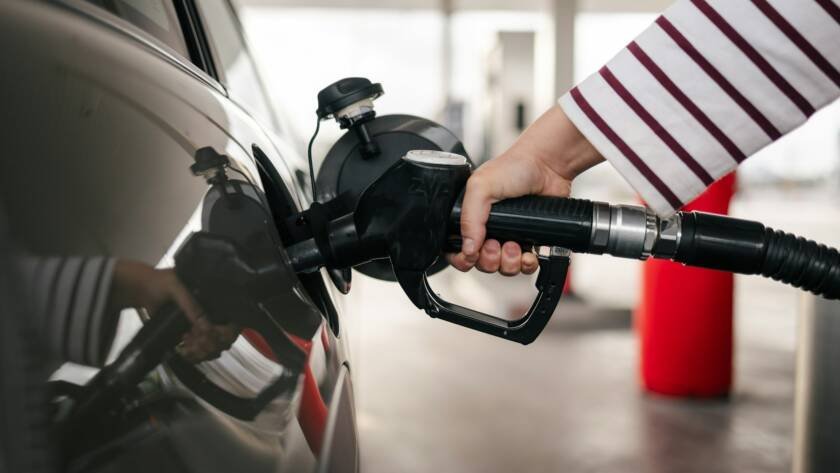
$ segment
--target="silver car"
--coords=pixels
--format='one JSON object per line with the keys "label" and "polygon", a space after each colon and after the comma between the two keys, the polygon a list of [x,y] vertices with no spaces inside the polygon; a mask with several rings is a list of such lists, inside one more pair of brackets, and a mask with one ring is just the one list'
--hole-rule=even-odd
{"label": "silver car", "polygon": [[[296,152],[295,144],[284,132],[259,77],[233,6],[226,0],[29,0],[0,2],[0,90],[2,118],[0,122],[2,205],[13,241],[38,254],[103,255],[135,259],[162,266],[171,266],[174,252],[190,233],[202,229],[201,207],[209,184],[189,172],[197,151],[208,147],[230,158],[232,173],[253,184],[268,215],[278,222],[305,207],[310,198],[303,190],[306,164]],[[275,289],[289,304],[282,316],[294,321],[297,307],[314,306],[321,315],[321,324],[312,339],[299,341],[308,351],[306,367],[294,388],[274,398],[253,420],[241,420],[194,394],[166,369],[156,371],[148,392],[122,416],[116,427],[101,431],[86,454],[63,466],[72,471],[205,472],[358,471],[358,445],[348,351],[334,285],[320,273],[299,277],[292,273],[287,276],[296,283]],[[198,365],[205,378],[239,397],[253,396],[283,368],[283,360],[266,351],[258,335],[245,332],[221,358]],[[141,326],[137,313],[123,312],[118,338],[124,342]],[[87,372],[65,367],[54,378],[83,383]]]}

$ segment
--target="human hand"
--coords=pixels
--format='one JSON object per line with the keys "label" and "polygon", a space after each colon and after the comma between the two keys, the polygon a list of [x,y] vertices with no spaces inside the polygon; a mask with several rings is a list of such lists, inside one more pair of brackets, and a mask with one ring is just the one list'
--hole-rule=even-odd
{"label": "human hand", "polygon": [[501,243],[493,239],[485,240],[486,232],[485,226],[493,203],[506,199],[528,195],[540,195],[565,197],[570,194],[572,181],[578,174],[605,160],[575,127],[559,106],[554,106],[529,127],[507,151],[478,168],[468,180],[462,207],[461,222],[462,244],[460,253],[448,255],[449,262],[460,271],[468,271],[474,266],[484,272],[499,272],[510,277],[521,272],[531,274],[539,267],[536,254],[522,251],[516,242]]}
{"label": "human hand", "polygon": [[112,311],[128,307],[145,308],[152,315],[168,301],[174,301],[192,324],[192,328],[184,337],[178,351],[184,358],[193,363],[216,358],[236,340],[240,330],[235,325],[213,325],[205,317],[202,309],[188,291],[178,279],[173,269],[156,269],[138,261],[118,260],[115,265],[109,298],[109,307]]}

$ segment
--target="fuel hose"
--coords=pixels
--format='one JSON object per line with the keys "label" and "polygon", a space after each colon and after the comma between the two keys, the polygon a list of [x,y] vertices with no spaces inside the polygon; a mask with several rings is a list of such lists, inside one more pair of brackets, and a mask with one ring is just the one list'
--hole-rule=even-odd
{"label": "fuel hose", "polygon": [[[840,299],[840,255],[836,249],[795,235],[767,227],[759,222],[700,212],[680,212],[662,219],[645,207],[609,204],[580,199],[527,196],[499,202],[493,205],[487,223],[487,238],[516,241],[522,244],[538,246],[561,246],[576,252],[610,255],[644,260],[650,257],[673,260],[687,265],[750,275],[759,274],[829,299]],[[460,229],[461,207],[457,204],[450,217],[450,227]]]}

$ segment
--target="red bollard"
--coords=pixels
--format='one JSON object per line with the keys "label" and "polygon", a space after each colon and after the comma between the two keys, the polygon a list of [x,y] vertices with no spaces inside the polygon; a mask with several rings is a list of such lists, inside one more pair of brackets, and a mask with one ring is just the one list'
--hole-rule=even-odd
{"label": "red bollard", "polygon": [[[641,383],[646,390],[663,395],[686,397],[718,397],[728,395],[731,389],[733,365],[733,274],[724,272],[688,267],[670,261],[650,259],[643,266],[642,296],[635,315],[636,326],[640,339],[640,369]],[[735,188],[735,174],[731,173],[714,184],[683,209],[727,214]]]}

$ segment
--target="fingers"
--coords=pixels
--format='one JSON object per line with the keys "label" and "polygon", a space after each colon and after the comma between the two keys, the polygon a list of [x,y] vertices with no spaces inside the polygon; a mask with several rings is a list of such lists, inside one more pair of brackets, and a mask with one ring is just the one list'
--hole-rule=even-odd
{"label": "fingers", "polygon": [[179,280],[175,274],[174,270],[169,269],[161,271],[166,274],[167,279],[165,283],[166,291],[167,295],[177,304],[191,322],[196,323],[201,320],[204,312],[183,284]]}
{"label": "fingers", "polygon": [[539,264],[537,256],[531,252],[524,252],[522,255],[521,267],[522,273],[529,275],[534,273],[539,268]]}
{"label": "fingers", "polygon": [[455,254],[447,254],[446,257],[449,263],[454,267],[460,271],[464,272],[468,271],[473,267],[474,263],[469,262],[466,255],[462,252]]}
{"label": "fingers", "polygon": [[202,317],[198,321],[194,323],[192,329],[185,335],[181,344],[178,349],[178,353],[187,360],[194,363],[218,358],[224,350],[229,349],[238,336],[240,329],[234,325],[215,325],[209,322],[206,318]]}
{"label": "fingers", "polygon": [[[499,272],[504,275],[509,276],[513,276],[522,273],[527,275],[532,274],[539,269],[539,263],[536,254],[529,251],[522,251],[520,246],[514,242],[506,242],[503,246],[496,240],[491,239],[486,241],[480,251],[475,267],[479,270],[486,273],[492,273]],[[458,255],[447,255],[450,262]]]}
{"label": "fingers", "polygon": [[202,309],[179,279],[173,269],[155,269],[142,263],[126,262],[119,267],[120,274],[115,274],[115,283],[122,292],[118,307],[129,306],[144,307],[154,315],[164,304],[171,300],[175,303],[190,321],[192,325],[191,329],[183,338],[177,350],[187,361],[196,362],[216,358],[235,341],[239,333],[239,328],[232,325],[214,325],[205,318]]}
{"label": "fingers", "polygon": [[519,274],[521,268],[522,252],[520,246],[514,242],[505,242],[501,249],[501,261],[499,269],[500,273],[506,276],[513,276]]}
{"label": "fingers", "polygon": [[484,273],[493,273],[499,270],[501,259],[501,244],[496,240],[486,240],[480,251],[479,257],[475,267]]}

